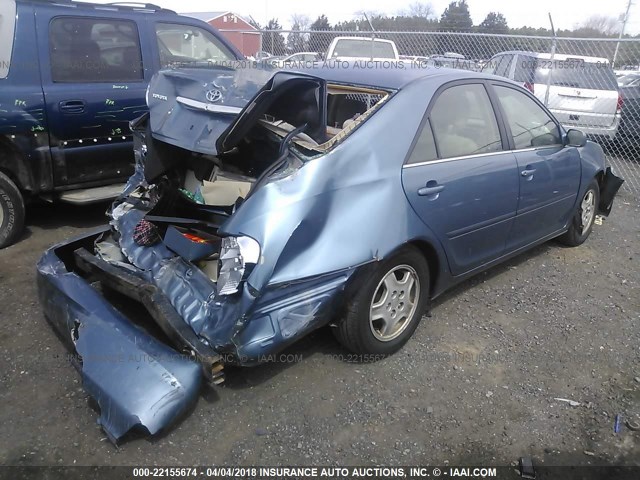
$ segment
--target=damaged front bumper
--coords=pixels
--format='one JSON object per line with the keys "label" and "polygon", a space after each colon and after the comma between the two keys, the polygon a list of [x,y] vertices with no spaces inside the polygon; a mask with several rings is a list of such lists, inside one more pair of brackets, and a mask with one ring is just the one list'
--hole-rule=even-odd
{"label": "damaged front bumper", "polygon": [[[114,443],[134,427],[143,427],[152,435],[175,422],[196,400],[203,379],[216,385],[222,382],[224,364],[253,365],[266,361],[274,354],[311,331],[326,324],[332,318],[339,298],[353,269],[296,283],[267,288],[257,297],[251,297],[245,282],[243,291],[224,299],[231,305],[224,308],[216,299],[219,309],[208,313],[223,316],[219,319],[207,318],[204,323],[225,324],[229,337],[215,346],[206,338],[206,327],[197,332],[178,312],[180,306],[176,304],[184,293],[173,296],[134,272],[97,258],[91,251],[96,240],[111,229],[105,227],[84,236],[56,246],[47,251],[37,265],[39,295],[44,312],[64,341],[76,351],[80,359],[77,365],[82,375],[85,390],[96,400],[100,408],[100,423]],[[147,329],[135,324],[113,306],[100,290],[105,287],[140,303],[166,337],[163,342]]]}

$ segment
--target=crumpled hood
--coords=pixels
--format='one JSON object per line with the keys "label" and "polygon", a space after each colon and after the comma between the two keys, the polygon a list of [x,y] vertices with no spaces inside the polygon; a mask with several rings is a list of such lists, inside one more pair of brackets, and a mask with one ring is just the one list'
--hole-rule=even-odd
{"label": "crumpled hood", "polygon": [[155,74],[150,83],[147,98],[150,114],[150,125],[153,137],[166,143],[199,153],[215,155],[217,151],[216,142],[221,135],[233,122],[241,111],[271,77],[274,71],[266,68],[255,68],[233,69],[222,67],[215,68],[182,68],[178,70],[164,70]]}

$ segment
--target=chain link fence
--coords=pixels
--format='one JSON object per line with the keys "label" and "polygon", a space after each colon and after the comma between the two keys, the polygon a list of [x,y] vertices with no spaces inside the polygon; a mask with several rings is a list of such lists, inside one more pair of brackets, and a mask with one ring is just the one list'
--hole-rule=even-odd
{"label": "chain link fence", "polygon": [[[335,59],[354,57],[367,61],[373,59],[377,68],[434,68],[447,67],[491,73],[512,79],[533,92],[554,114],[565,127],[580,129],[603,147],[609,163],[617,174],[626,179],[623,188],[640,197],[640,39],[592,38],[578,38],[439,32],[286,31],[261,31],[255,53],[244,51],[247,55],[259,59],[272,56],[266,60],[280,67],[300,62],[325,62],[328,54]],[[393,49],[372,48],[378,39],[393,41],[399,57],[394,59]],[[327,51],[336,37],[358,37],[360,42],[338,42],[332,52]]]}

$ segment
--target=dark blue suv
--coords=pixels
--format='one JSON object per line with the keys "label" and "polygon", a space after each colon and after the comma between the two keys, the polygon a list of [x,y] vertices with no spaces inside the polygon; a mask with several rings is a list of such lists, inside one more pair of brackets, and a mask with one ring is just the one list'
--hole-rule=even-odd
{"label": "dark blue suv", "polygon": [[0,5],[0,248],[12,244],[23,228],[26,203],[37,198],[81,204],[114,198],[122,189],[122,182],[131,175],[134,159],[129,122],[147,110],[145,95],[149,79],[161,68],[188,63],[235,61],[242,58],[241,54],[213,28],[205,23],[150,4],[117,4],[101,5],[60,0],[1,0]]}

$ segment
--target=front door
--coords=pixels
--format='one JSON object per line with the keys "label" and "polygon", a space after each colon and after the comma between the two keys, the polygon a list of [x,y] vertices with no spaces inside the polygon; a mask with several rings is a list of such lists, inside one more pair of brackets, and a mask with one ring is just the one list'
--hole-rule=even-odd
{"label": "front door", "polygon": [[493,88],[504,115],[506,125],[518,164],[520,191],[517,216],[508,243],[508,250],[516,249],[530,244],[563,228],[573,210],[580,181],[580,156],[575,148],[563,146],[560,128],[554,120],[529,94],[520,88],[494,83]]}
{"label": "front door", "polygon": [[37,18],[42,71],[42,81],[49,124],[49,132],[54,164],[54,181],[57,186],[91,183],[108,183],[124,179],[131,174],[134,159],[132,141],[128,123],[146,111],[145,93],[146,85],[138,28],[134,21],[96,16],[57,16],[50,20],[48,16],[42,15]]}
{"label": "front door", "polygon": [[402,179],[405,192],[411,205],[424,222],[439,238],[446,252],[452,275],[463,274],[501,256],[516,213],[518,194],[518,177],[516,159],[512,153],[504,149],[496,117],[484,85],[479,83],[454,85],[441,92],[434,102],[407,163],[403,169]]}

